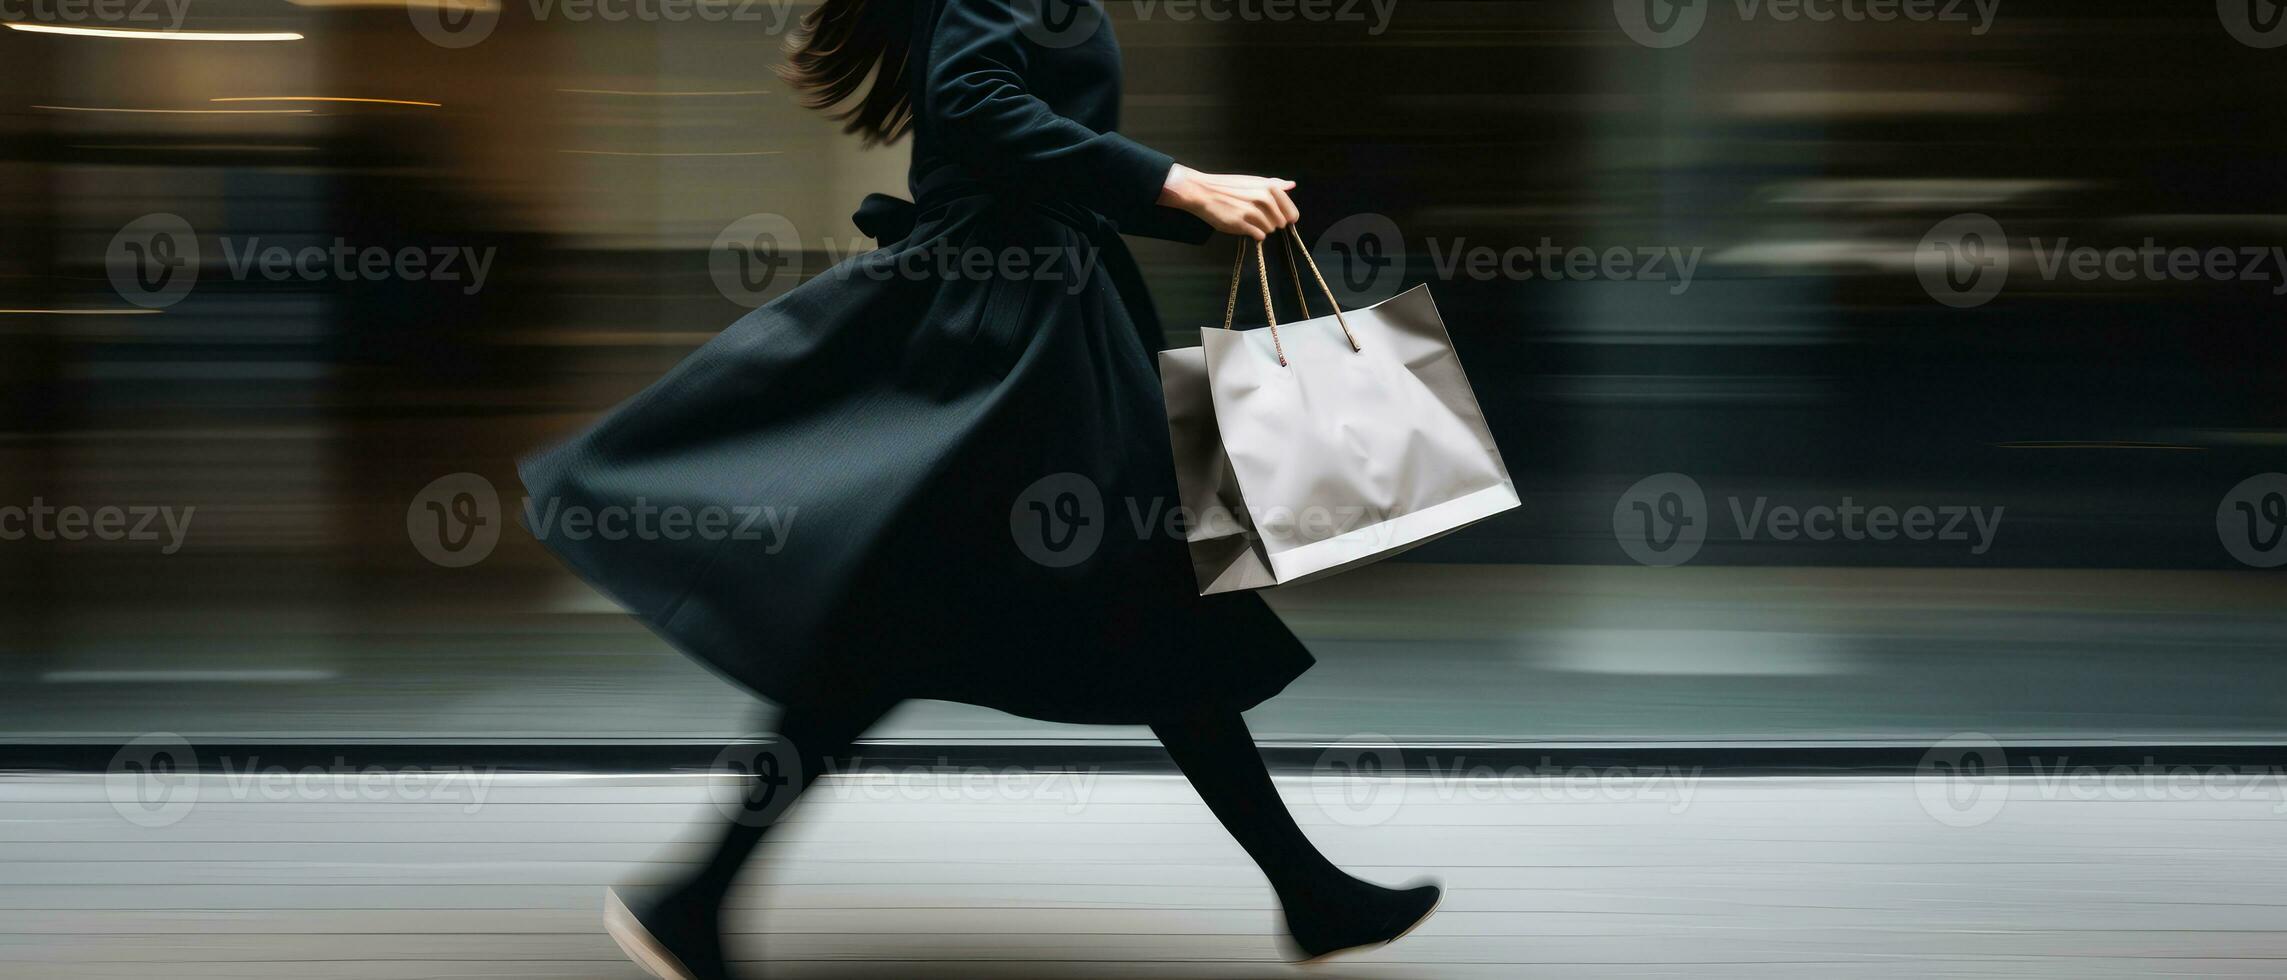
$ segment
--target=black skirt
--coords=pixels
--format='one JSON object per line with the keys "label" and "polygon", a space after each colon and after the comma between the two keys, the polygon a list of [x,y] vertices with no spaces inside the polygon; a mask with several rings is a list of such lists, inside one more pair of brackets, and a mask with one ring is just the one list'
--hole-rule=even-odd
{"label": "black skirt", "polygon": [[[919,207],[876,195],[858,218],[885,246],[849,260],[741,318],[657,382],[572,439],[523,461],[528,527],[571,567],[685,652],[762,696],[784,702],[851,692],[968,702],[1054,722],[1145,723],[1196,707],[1248,708],[1279,692],[1313,660],[1256,594],[1198,595],[1180,530],[1166,419],[1154,363],[1161,333],[1131,255],[1106,219],[1071,205],[1021,202],[958,188],[924,194]],[[570,535],[561,515],[650,512],[650,532]],[[1019,274],[965,275],[959,262],[975,255],[1026,255]],[[662,531],[676,512],[683,534]]]}

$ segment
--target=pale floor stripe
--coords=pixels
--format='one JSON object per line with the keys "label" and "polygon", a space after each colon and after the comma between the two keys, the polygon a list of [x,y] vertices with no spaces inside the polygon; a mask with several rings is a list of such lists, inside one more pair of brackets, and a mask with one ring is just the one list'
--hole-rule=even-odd
{"label": "pale floor stripe", "polygon": [[[1347,784],[1296,776],[1280,783],[1297,815],[1338,861],[1380,881],[1439,874],[1451,888],[1443,913],[1402,944],[1311,974],[1345,978],[2275,977],[2287,974],[2287,801],[2278,776],[2110,773],[2068,778],[1946,781],[1849,777],[1721,779],[1675,775],[1667,785],[1584,779],[1418,779]],[[440,798],[438,786],[382,779],[206,776],[145,785],[119,777],[0,777],[0,978],[550,978],[636,980],[596,923],[604,884],[673,874],[711,810],[707,776],[586,777],[485,773],[481,798]],[[1179,778],[1097,774],[1083,792],[1074,775],[953,773],[829,778],[733,896],[734,949],[757,973],[808,978],[1284,977],[1306,975],[1279,961],[1273,896]]]}

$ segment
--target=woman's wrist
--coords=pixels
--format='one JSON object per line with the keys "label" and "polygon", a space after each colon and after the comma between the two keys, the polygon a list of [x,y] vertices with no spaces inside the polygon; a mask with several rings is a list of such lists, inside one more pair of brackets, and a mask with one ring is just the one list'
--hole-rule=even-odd
{"label": "woman's wrist", "polygon": [[1203,174],[1176,163],[1165,176],[1159,199],[1161,205],[1187,212],[1201,219],[1217,231],[1254,238],[1259,241],[1299,219],[1299,212],[1286,192],[1295,187],[1294,181],[1238,174]]}
{"label": "woman's wrist", "polygon": [[1158,201],[1159,205],[1181,208],[1190,200],[1189,191],[1195,187],[1195,179],[1197,172],[1181,164],[1172,165],[1164,181]]}

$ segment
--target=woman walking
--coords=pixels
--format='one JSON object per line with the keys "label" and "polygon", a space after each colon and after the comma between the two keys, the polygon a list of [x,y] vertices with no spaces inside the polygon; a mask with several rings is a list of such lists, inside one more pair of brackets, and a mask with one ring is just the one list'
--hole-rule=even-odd
{"label": "woman walking", "polygon": [[[1162,347],[1160,326],[1122,232],[1201,243],[1212,230],[1263,239],[1299,218],[1284,179],[1199,173],[1116,133],[1120,53],[1099,8],[1073,9],[1062,28],[1017,0],[824,0],[790,44],[789,80],[868,143],[912,137],[911,202],[872,195],[855,218],[880,244],[740,319],[656,383],[568,442],[525,461],[521,470],[536,507],[738,513],[765,506],[792,520],[778,547],[732,535],[540,536],[571,566],[688,654],[778,705],[782,779],[764,810],[773,816],[887,710],[908,697],[961,701],[1055,722],[1150,725],[1210,808],[1269,877],[1297,952],[1305,959],[1391,941],[1427,917],[1440,895],[1436,885],[1389,889],[1344,874],[1317,851],[1284,808],[1241,716],[1311,666],[1311,657],[1255,594],[1198,595],[1183,540],[1126,520],[1178,501],[1153,353]],[[724,895],[771,821],[730,820],[712,854],[688,879],[661,889],[612,893],[606,923],[626,951],[658,976],[683,980],[730,977],[717,926]]]}

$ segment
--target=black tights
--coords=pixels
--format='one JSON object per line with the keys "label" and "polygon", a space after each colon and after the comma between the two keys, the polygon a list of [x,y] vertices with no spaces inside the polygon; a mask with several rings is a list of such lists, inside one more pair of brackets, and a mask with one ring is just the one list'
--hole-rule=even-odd
{"label": "black tights", "polygon": [[[1291,906],[1303,896],[1356,882],[1326,859],[1300,829],[1281,800],[1241,715],[1235,710],[1202,708],[1153,725],[1152,729],[1213,813],[1266,874],[1280,898]],[[827,760],[839,757],[893,705],[866,701],[791,706],[779,717],[779,735],[798,765],[799,778],[779,792],[800,793],[824,771]],[[769,827],[764,821],[731,821],[720,842],[682,892],[700,908],[718,909],[730,886]],[[781,814],[789,801],[774,801]]]}
{"label": "black tights", "polygon": [[[778,717],[777,741],[785,748],[776,755],[792,759],[790,784],[774,789],[787,798],[770,798],[768,805],[780,820],[800,794],[812,785],[825,770],[828,760],[842,757],[850,745],[895,704],[868,700],[788,705]],[[719,909],[733,881],[774,821],[755,817],[756,807],[750,806],[747,818],[728,821],[721,840],[682,892],[699,909]]]}
{"label": "black tights", "polygon": [[1300,898],[1353,880],[1324,857],[1298,826],[1279,795],[1241,714],[1229,709],[1199,709],[1151,726],[1153,731],[1213,813],[1264,872],[1283,901],[1292,908]]}

